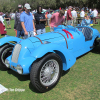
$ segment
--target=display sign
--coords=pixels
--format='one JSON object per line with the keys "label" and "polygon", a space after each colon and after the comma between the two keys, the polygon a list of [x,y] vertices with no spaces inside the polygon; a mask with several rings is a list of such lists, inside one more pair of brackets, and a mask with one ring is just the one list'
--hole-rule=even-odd
{"label": "display sign", "polygon": [[8,91],[8,89],[4,87],[4,86],[0,84],[0,94],[6,91]]}

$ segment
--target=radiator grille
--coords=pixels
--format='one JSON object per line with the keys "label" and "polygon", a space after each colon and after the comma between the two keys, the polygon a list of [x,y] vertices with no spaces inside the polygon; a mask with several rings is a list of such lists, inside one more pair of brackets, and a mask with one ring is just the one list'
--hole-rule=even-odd
{"label": "radiator grille", "polygon": [[14,50],[12,56],[12,62],[17,63],[18,61],[19,54],[21,49],[21,45],[20,44],[16,44],[14,48]]}

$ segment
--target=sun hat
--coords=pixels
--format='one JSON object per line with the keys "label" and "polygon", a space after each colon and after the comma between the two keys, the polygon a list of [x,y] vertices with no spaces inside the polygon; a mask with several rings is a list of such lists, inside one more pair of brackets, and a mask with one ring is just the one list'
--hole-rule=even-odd
{"label": "sun hat", "polygon": [[27,9],[31,9],[30,5],[27,3],[23,6]]}

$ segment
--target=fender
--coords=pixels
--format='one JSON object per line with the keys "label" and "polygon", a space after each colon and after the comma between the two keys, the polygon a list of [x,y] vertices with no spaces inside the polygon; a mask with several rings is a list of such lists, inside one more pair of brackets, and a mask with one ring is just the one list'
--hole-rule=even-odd
{"label": "fender", "polygon": [[100,38],[100,34],[99,32],[98,38]]}
{"label": "fender", "polygon": [[[21,61],[18,62],[18,64],[22,66],[23,70],[23,74],[29,74],[32,66],[32,63],[37,59],[33,57],[26,57],[26,58],[21,60]],[[26,63],[25,64],[25,62],[26,62]]]}
{"label": "fender", "polygon": [[[63,55],[65,58],[66,62],[63,62],[67,65],[65,69],[65,65],[63,68],[65,70],[69,69],[73,64],[74,66],[75,61],[76,63],[76,58],[71,54],[73,53],[69,53],[71,52],[67,49],[68,48],[57,44],[51,43],[48,44],[43,44],[38,47],[35,49],[34,50],[31,54],[31,56],[35,57],[36,58],[40,58],[44,56],[46,54],[50,52],[54,52],[54,54],[57,50],[58,51],[63,54]],[[51,49],[51,47],[52,47],[52,48]],[[63,65],[64,65],[64,64],[63,63]]]}
{"label": "fender", "polygon": [[13,68],[12,69],[11,65],[17,67],[17,65],[21,65],[21,66],[23,69],[23,76],[25,74],[29,74],[31,69],[32,63],[37,59],[33,57],[27,57],[23,59],[22,59],[17,63],[12,62],[11,60],[12,55],[11,57],[10,55],[7,59],[10,63],[11,61],[10,66],[10,68],[15,71],[17,70]]}
{"label": "fender", "polygon": [[5,43],[9,43],[9,41],[14,41],[18,43],[18,42],[22,40],[22,39],[16,37],[10,36],[6,37],[4,37],[0,39],[0,46],[4,45]]}
{"label": "fender", "polygon": [[98,30],[96,29],[91,28],[93,31],[93,37],[95,34],[95,37],[99,35],[100,38],[100,34]]}

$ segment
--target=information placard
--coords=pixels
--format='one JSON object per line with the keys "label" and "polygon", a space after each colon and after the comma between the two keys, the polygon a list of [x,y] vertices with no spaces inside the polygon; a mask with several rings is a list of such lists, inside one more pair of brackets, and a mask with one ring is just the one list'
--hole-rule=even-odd
{"label": "information placard", "polygon": [[0,84],[0,94],[6,91],[8,91],[8,89],[4,87],[4,86]]}

